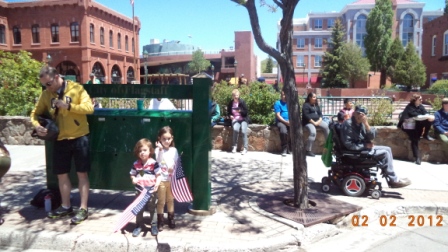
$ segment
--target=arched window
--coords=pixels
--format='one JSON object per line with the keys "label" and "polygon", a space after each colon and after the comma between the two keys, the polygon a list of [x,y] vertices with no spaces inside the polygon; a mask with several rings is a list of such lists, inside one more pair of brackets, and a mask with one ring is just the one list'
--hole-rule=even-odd
{"label": "arched window", "polygon": [[119,32],[117,35],[117,47],[120,51],[121,49],[121,35]]}
{"label": "arched window", "polygon": [[76,22],[74,22],[70,24],[71,38],[71,42],[79,42],[79,24]]}
{"label": "arched window", "polygon": [[95,35],[94,24],[90,24],[90,41],[91,43],[95,43]]}
{"label": "arched window", "polygon": [[448,30],[446,32],[445,30],[444,36],[443,53],[444,57],[446,55],[448,55]]}
{"label": "arched window", "polygon": [[33,25],[31,29],[32,31],[32,43],[36,44],[40,43],[40,42],[39,25],[35,24],[36,25]]}
{"label": "arched window", "polygon": [[363,53],[363,56],[365,53],[365,49],[364,40],[367,34],[366,27],[367,16],[363,14],[361,15],[359,15],[356,21],[356,43],[361,49]]}
{"label": "arched window", "polygon": [[15,26],[13,28],[13,36],[14,44],[21,44],[21,32],[19,27]]}
{"label": "arched window", "polygon": [[104,45],[105,41],[104,40],[104,29],[102,26],[100,29],[100,44],[103,45]]}
{"label": "arched window", "polygon": [[406,14],[403,19],[402,36],[402,43],[405,48],[409,42],[412,41],[413,41],[414,31],[414,20],[412,15],[410,14]]}
{"label": "arched window", "polygon": [[111,29],[109,32],[109,44],[110,48],[113,48],[113,32]]}
{"label": "arched window", "polygon": [[436,40],[437,36],[435,34],[432,39],[432,43],[431,56],[435,56],[436,44]]}
{"label": "arched window", "polygon": [[129,48],[128,41],[128,37],[126,34],[125,39],[125,51],[128,52]]}
{"label": "arched window", "polygon": [[0,25],[0,44],[6,44],[6,29],[4,25]]}
{"label": "arched window", "polygon": [[51,27],[51,42],[54,43],[58,43],[59,41],[59,25],[57,24],[52,24]]}

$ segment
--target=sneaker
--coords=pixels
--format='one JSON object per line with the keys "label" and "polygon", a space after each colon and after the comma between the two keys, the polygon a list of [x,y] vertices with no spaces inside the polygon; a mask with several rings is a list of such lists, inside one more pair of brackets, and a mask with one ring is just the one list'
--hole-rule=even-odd
{"label": "sneaker", "polygon": [[63,207],[62,208],[62,204],[60,207],[54,210],[49,212],[47,216],[50,218],[54,219],[63,217],[69,215],[73,213],[73,208],[71,207],[67,209]]}
{"label": "sneaker", "polygon": [[235,145],[232,149],[232,153],[236,153],[236,151],[237,147]]}
{"label": "sneaker", "polygon": [[395,182],[389,181],[389,183],[388,183],[390,188],[400,188],[405,187],[411,184],[411,181],[410,180],[406,178],[402,178]]}
{"label": "sneaker", "polygon": [[313,152],[309,151],[307,151],[306,154],[306,156],[314,157],[315,155]]}
{"label": "sneaker", "polygon": [[133,230],[132,235],[134,237],[135,237],[139,236],[142,230],[142,228],[138,226]]}
{"label": "sneaker", "polygon": [[287,149],[283,149],[282,153],[281,154],[283,157],[287,155]]}
{"label": "sneaker", "polygon": [[245,148],[241,151],[241,155],[245,155],[247,153],[247,149]]}
{"label": "sneaker", "polygon": [[151,227],[151,234],[152,236],[156,236],[158,235],[158,231],[157,224],[152,224]]}
{"label": "sneaker", "polygon": [[424,137],[426,140],[430,141],[434,141],[435,139],[431,137],[428,135]]}
{"label": "sneaker", "polygon": [[74,224],[78,224],[82,222],[83,221],[88,218],[88,211],[86,209],[82,208],[80,208],[77,213],[71,220],[72,223]]}
{"label": "sneaker", "polygon": [[418,159],[417,157],[415,162],[417,165],[421,165],[421,160],[418,156]]}

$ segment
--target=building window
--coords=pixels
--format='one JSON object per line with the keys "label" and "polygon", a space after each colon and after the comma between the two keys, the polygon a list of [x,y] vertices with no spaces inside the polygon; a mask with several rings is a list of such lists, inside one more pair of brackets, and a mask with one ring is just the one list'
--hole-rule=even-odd
{"label": "building window", "polygon": [[113,48],[113,32],[114,31],[110,30],[109,35],[109,40],[110,48]]}
{"label": "building window", "polygon": [[95,36],[94,25],[92,24],[90,24],[90,41],[91,43],[95,43]]}
{"label": "building window", "polygon": [[59,25],[55,24],[52,24],[51,27],[51,42],[54,43],[58,43],[59,41]]}
{"label": "building window", "polygon": [[444,44],[443,55],[448,55],[448,32],[447,30],[444,34]]}
{"label": "building window", "polygon": [[0,44],[6,44],[6,30],[4,25],[0,25]]}
{"label": "building window", "polygon": [[71,42],[79,42],[79,24],[76,22],[74,22],[70,24],[71,38]]}
{"label": "building window", "polygon": [[322,38],[316,38],[314,39],[315,43],[315,48],[322,48]]}
{"label": "building window", "polygon": [[361,49],[364,56],[365,54],[365,49],[364,40],[367,34],[366,28],[366,24],[367,18],[365,15],[359,15],[356,21],[356,43]]}
{"label": "building window", "polygon": [[117,35],[117,47],[120,51],[121,49],[121,35],[119,32]]}
{"label": "building window", "polygon": [[297,48],[304,48],[305,46],[305,39],[303,38],[298,38],[297,41]]}
{"label": "building window", "polygon": [[125,39],[125,51],[127,52],[129,49],[128,41],[128,37],[126,34]]}
{"label": "building window", "polygon": [[330,36],[327,40],[328,49],[329,48],[333,48],[333,44],[332,39]]}
{"label": "building window", "polygon": [[14,44],[21,44],[21,32],[19,27],[15,26],[13,28],[13,36]]}
{"label": "building window", "polygon": [[404,17],[403,21],[402,43],[404,47],[406,47],[408,43],[412,41],[413,40],[414,32],[414,23],[413,16],[410,14],[406,14]]}
{"label": "building window", "polygon": [[322,19],[315,19],[314,22],[314,29],[322,29]]}
{"label": "building window", "polygon": [[435,56],[436,44],[436,35],[434,35],[432,39],[432,45],[431,56]]}
{"label": "building window", "polygon": [[332,19],[328,19],[327,29],[328,28],[329,29],[334,27],[335,19],[331,18]]}
{"label": "building window", "polygon": [[40,25],[33,25],[31,31],[32,29],[32,41],[35,45],[36,44],[40,43],[39,26]]}
{"label": "building window", "polygon": [[315,55],[314,62],[314,66],[317,67],[321,67],[322,61],[322,57],[319,55]]}
{"label": "building window", "polygon": [[100,29],[100,44],[103,45],[104,45],[105,41],[104,43],[104,29],[102,26]]}
{"label": "building window", "polygon": [[304,56],[302,55],[298,55],[297,58],[296,63],[296,67],[304,67]]}
{"label": "building window", "polygon": [[132,46],[131,44],[132,48],[132,53],[136,52],[135,51],[134,37],[133,39],[132,37]]}

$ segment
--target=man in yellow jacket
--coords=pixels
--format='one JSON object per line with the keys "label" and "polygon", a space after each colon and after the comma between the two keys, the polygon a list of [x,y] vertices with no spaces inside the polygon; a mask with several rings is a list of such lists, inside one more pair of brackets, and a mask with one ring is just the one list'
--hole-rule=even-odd
{"label": "man in yellow jacket", "polygon": [[[74,162],[77,170],[79,189],[81,202],[79,211],[71,220],[72,223],[79,224],[88,217],[87,205],[89,192],[89,186],[88,172],[90,171],[89,142],[88,138],[89,128],[86,115],[93,113],[94,109],[90,98],[83,86],[75,82],[65,80],[60,76],[55,68],[48,66],[44,66],[40,72],[40,82],[46,89],[42,93],[35,107],[30,116],[32,122],[38,135],[43,136],[47,135],[47,130],[39,124],[37,120],[39,115],[48,114],[54,118],[55,109],[58,108],[58,112],[56,116],[56,123],[59,128],[59,134],[57,139],[54,143],[53,158],[53,173],[57,175],[60,192],[61,192],[62,204],[59,208],[48,213],[49,218],[58,218],[70,215],[74,212],[70,202],[70,193],[72,187],[69,176],[72,158],[74,158]],[[62,99],[58,99],[60,92],[63,92]]]}

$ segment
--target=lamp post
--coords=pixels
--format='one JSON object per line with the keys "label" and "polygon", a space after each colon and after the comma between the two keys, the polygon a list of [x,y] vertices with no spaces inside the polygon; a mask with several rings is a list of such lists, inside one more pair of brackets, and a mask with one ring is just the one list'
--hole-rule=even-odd
{"label": "lamp post", "polygon": [[214,74],[214,69],[215,69],[213,64],[211,64],[212,78],[213,83],[215,79]]}
{"label": "lamp post", "polygon": [[237,79],[237,67],[238,63],[236,59],[235,58],[234,65],[235,70],[234,68],[235,72],[234,70],[235,78],[235,84],[239,84],[240,83],[236,83]]}
{"label": "lamp post", "polygon": [[147,66],[148,52],[145,50],[144,49],[143,56],[145,60],[144,65],[145,82],[145,84],[149,84],[147,82],[148,75],[147,77],[148,73]]}
{"label": "lamp post", "polygon": [[306,63],[303,63],[303,81],[305,84],[305,73]]}
{"label": "lamp post", "polygon": [[52,58],[50,54],[47,54],[46,60],[47,62],[47,64],[49,67],[52,61]]}

